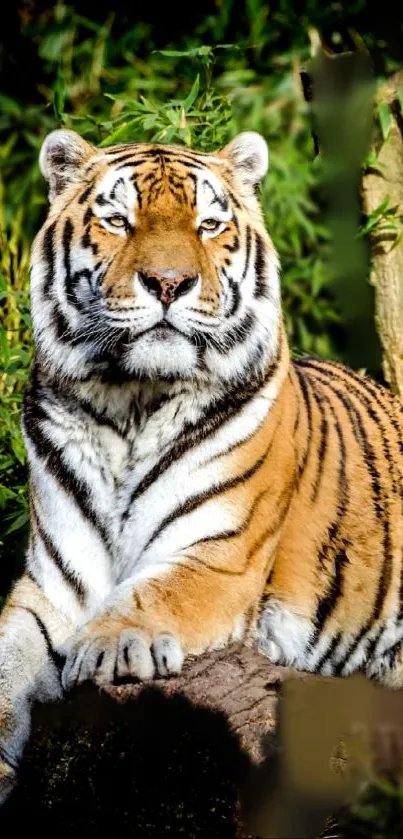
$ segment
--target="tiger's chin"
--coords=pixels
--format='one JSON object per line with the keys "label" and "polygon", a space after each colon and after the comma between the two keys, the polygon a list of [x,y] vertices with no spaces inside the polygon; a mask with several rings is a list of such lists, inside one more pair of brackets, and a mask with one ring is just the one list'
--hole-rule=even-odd
{"label": "tiger's chin", "polygon": [[128,346],[119,360],[119,365],[125,373],[130,374],[134,377],[145,377],[155,379],[161,378],[194,380],[199,378],[201,373],[197,348],[183,335],[178,332],[167,329],[162,325],[158,325],[145,335],[138,338],[133,344]]}

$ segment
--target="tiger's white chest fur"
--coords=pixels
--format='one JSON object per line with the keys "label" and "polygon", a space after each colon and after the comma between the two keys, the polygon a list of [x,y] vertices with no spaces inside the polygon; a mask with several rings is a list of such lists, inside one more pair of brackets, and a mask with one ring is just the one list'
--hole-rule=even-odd
{"label": "tiger's white chest fur", "polygon": [[[184,388],[152,403],[126,392],[108,396],[108,413],[91,393],[91,412],[88,399],[75,406],[61,398],[47,402],[47,418],[43,423],[43,431],[61,453],[66,475],[73,475],[95,516],[83,515],[75,498],[69,492],[69,481],[61,475],[59,480],[49,473],[44,481],[42,469],[36,470],[36,452],[29,442],[33,493],[49,529],[50,536],[71,572],[79,575],[88,592],[84,617],[96,610],[115,585],[129,578],[144,579],[163,573],[172,563],[180,562],[188,547],[206,538],[211,538],[236,526],[242,511],[232,505],[226,494],[213,491],[232,476],[231,460],[227,453],[235,443],[247,438],[263,423],[278,386],[272,382],[213,434],[203,435],[205,410],[212,393],[193,394]],[[43,586],[61,609],[77,616],[77,603],[68,593],[63,581],[55,585],[56,570],[38,548],[36,558],[42,565]],[[192,435],[199,426],[199,434],[194,442]],[[63,518],[58,512],[63,506]]]}

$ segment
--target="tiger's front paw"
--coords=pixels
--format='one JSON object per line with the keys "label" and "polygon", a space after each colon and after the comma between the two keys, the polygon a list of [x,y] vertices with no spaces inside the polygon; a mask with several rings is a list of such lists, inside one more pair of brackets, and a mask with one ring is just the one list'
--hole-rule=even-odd
{"label": "tiger's front paw", "polygon": [[149,680],[158,675],[164,677],[178,674],[181,670],[184,657],[181,645],[178,639],[170,633],[158,633],[153,638],[141,629],[135,627],[122,630],[119,635],[95,635],[91,638],[85,637],[76,639],[67,651],[66,661],[62,675],[63,689],[68,690],[88,680],[93,681],[98,685],[103,685],[121,678],[133,678],[143,681]]}
{"label": "tiger's front paw", "polygon": [[10,795],[17,781],[17,769],[13,761],[10,760],[6,754],[0,747],[0,807],[2,806]]}
{"label": "tiger's front paw", "polygon": [[[21,668],[16,671],[12,670],[7,673],[4,658],[0,665],[0,688],[0,807],[4,804],[12,792],[18,780],[19,768],[25,745],[28,739],[30,728],[31,706],[31,698],[24,694],[23,672]],[[15,695],[19,690],[19,695]]]}

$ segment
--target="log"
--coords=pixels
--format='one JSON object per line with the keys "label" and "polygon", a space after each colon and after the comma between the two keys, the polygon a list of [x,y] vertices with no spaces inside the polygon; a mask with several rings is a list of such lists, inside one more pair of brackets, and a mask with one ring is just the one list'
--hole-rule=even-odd
{"label": "log", "polygon": [[228,649],[187,660],[181,675],[167,680],[160,679],[148,685],[128,684],[112,685],[102,691],[88,684],[71,693],[65,703],[39,706],[34,709],[32,735],[22,763],[19,785],[1,812],[1,824],[9,822],[14,831],[30,822],[40,823],[43,835],[99,837],[112,830],[115,835],[142,837],[178,836],[226,839],[253,839],[241,820],[240,793],[250,781],[251,774],[275,749],[275,721],[279,688],[291,671],[274,665],[254,650],[235,645]]}
{"label": "log", "polygon": [[[372,777],[375,762],[382,773],[400,773],[403,768],[403,724],[400,695],[375,686],[361,676],[344,679],[311,676],[273,665],[255,650],[238,645],[186,660],[181,676],[145,684],[121,683],[101,690],[88,684],[70,693],[63,703],[39,705],[34,709],[32,735],[22,763],[18,787],[0,813],[0,826],[25,831],[27,823],[40,824],[42,836],[94,838],[108,834],[141,837],[182,836],[197,839],[288,839],[355,835],[336,828],[330,814],[336,812],[340,824],[350,818],[345,808],[346,795],[356,791],[365,775]],[[364,750],[362,739],[340,750],[340,736],[358,723],[377,741]],[[350,778],[346,768],[352,758],[356,768]],[[389,733],[385,742],[385,723]]]}
{"label": "log", "polygon": [[[383,351],[383,372],[393,391],[403,397],[403,236],[398,231],[388,230],[384,227],[373,229],[371,237],[372,251],[372,267],[371,278],[375,291],[375,315],[377,328]],[[396,73],[380,87],[376,99],[377,104],[382,103],[388,107],[390,116],[390,130],[386,139],[379,138],[376,151],[377,166],[368,168],[362,180],[362,197],[364,210],[368,216],[389,196],[389,207],[397,207],[395,218],[403,233],[403,109],[400,98],[403,94],[403,69]]]}

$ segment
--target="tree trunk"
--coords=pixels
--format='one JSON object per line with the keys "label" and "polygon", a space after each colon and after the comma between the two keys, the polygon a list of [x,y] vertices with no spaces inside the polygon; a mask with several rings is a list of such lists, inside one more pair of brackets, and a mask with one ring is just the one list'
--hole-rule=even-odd
{"label": "tree trunk", "polygon": [[[375,228],[372,237],[372,280],[375,290],[375,313],[377,329],[383,349],[383,367],[385,378],[396,393],[403,397],[403,235],[398,240],[395,232]],[[377,156],[379,167],[369,169],[364,176],[362,187],[363,206],[368,217],[389,195],[389,207],[398,207],[395,216],[399,226],[403,221],[403,123],[402,108],[398,94],[399,88],[403,96],[403,70],[400,70],[380,88],[376,102],[388,105],[391,121],[390,129],[386,140],[382,141]]]}

